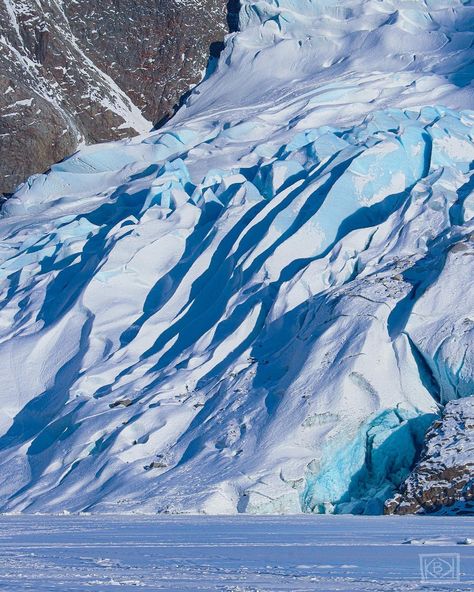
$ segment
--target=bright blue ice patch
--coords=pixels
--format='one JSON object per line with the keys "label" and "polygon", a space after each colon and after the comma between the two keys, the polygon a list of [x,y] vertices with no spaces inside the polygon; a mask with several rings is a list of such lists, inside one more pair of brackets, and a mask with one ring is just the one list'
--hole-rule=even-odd
{"label": "bright blue ice patch", "polygon": [[336,451],[334,443],[328,444],[320,469],[316,473],[307,475],[306,485],[301,497],[302,511],[316,513],[346,513],[375,515],[383,513],[384,502],[390,497],[406,478],[416,462],[427,430],[437,416],[433,414],[417,414],[415,410],[396,409],[388,409],[363,423],[357,435],[351,442],[339,443],[339,447]]}

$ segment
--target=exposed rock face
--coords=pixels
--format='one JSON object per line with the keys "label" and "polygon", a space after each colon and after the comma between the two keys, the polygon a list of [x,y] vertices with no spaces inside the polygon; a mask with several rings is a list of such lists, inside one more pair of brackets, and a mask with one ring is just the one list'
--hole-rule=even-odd
{"label": "exposed rock face", "polygon": [[61,0],[0,0],[0,192],[10,192],[30,174],[43,171],[75,150],[79,143],[92,143],[122,138],[149,130],[153,124],[170,115],[182,95],[201,78],[210,54],[218,50],[225,34],[234,21],[231,13],[235,8],[235,1],[228,4],[224,0],[117,0],[111,3],[94,0]]}
{"label": "exposed rock face", "polygon": [[435,421],[427,433],[425,446],[420,461],[403,485],[399,494],[386,502],[385,513],[392,514],[426,513],[435,512],[456,514],[461,513],[474,513],[474,396],[448,403],[440,420]]}

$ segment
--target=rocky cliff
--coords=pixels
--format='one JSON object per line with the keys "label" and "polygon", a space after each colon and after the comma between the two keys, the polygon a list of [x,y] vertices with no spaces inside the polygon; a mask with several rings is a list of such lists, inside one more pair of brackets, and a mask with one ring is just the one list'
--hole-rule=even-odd
{"label": "rocky cliff", "polygon": [[455,514],[462,513],[474,513],[474,396],[448,403],[440,420],[435,421],[427,433],[425,446],[420,461],[403,485],[399,493],[385,504],[385,513],[392,514],[427,513],[433,512]]}
{"label": "rocky cliff", "polygon": [[118,0],[109,3],[95,0],[0,0],[0,193],[9,193],[30,174],[43,171],[75,150],[78,145],[122,138],[151,129],[153,125],[169,115],[184,93],[202,77],[211,54],[217,54],[228,29],[234,25],[235,1],[227,5],[225,0]]}

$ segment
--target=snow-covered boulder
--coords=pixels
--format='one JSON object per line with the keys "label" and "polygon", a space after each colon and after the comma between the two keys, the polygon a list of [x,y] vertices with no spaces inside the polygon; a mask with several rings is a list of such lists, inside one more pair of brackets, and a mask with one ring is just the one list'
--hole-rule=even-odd
{"label": "snow-covered boulder", "polygon": [[392,514],[427,513],[435,512],[446,514],[474,514],[474,396],[450,402],[445,407],[442,417],[433,423],[426,435],[426,442],[420,460],[397,494],[385,503],[385,513]]}

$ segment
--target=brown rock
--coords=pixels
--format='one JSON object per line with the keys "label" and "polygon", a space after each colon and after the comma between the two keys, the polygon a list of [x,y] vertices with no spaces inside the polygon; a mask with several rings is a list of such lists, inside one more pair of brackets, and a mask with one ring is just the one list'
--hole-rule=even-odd
{"label": "brown rock", "polygon": [[110,404],[109,405],[110,408],[115,408],[120,406],[127,407],[131,405],[132,405],[133,401],[131,399],[125,398],[127,399],[120,399]]}
{"label": "brown rock", "polygon": [[72,153],[80,142],[93,143],[122,138],[146,131],[158,122],[170,116],[184,93],[200,80],[211,53],[217,53],[233,18],[227,10],[236,10],[238,2],[221,0],[115,0],[111,2],[64,0],[60,4],[49,0],[0,0],[0,193],[9,193],[30,174],[44,171],[52,164]]}
{"label": "brown rock", "polygon": [[419,462],[395,496],[385,503],[385,514],[431,513],[435,512],[461,514],[474,513],[474,445],[474,396],[447,403],[441,419],[434,422],[426,434],[425,445]]}

